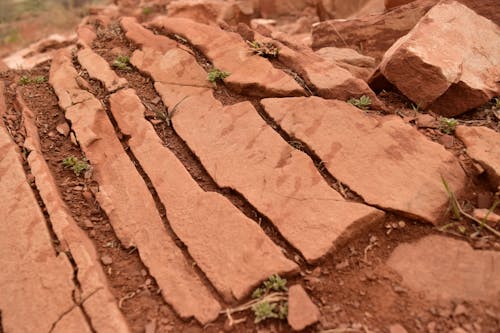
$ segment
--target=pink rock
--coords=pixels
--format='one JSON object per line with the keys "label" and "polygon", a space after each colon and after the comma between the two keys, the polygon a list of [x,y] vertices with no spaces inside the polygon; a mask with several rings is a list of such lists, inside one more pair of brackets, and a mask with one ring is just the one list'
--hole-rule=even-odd
{"label": "pink rock", "polygon": [[480,163],[482,167],[486,170],[494,186],[500,186],[500,134],[493,130],[485,127],[473,126],[457,126],[456,133],[457,137],[465,143],[467,150],[467,154],[475,160]]}
{"label": "pink rock", "polygon": [[314,0],[256,0],[257,4],[256,6],[260,11],[261,16],[265,18],[274,18],[282,16],[298,15],[303,14],[306,9],[313,13],[315,2]]}
{"label": "pink rock", "polygon": [[407,330],[400,324],[394,324],[389,327],[389,333],[407,333]]}
{"label": "pink rock", "polygon": [[500,27],[458,2],[453,1],[441,3],[432,8],[410,33],[397,41],[385,54],[379,68],[380,73],[410,99],[422,107],[431,109],[435,112],[448,117],[458,115],[483,104],[500,93],[500,85],[497,81],[500,76]]}
{"label": "pink rock", "polygon": [[476,218],[482,221],[486,219],[486,222],[497,224],[499,224],[500,222],[500,215],[496,214],[488,209],[474,209],[473,213],[472,215]]}
{"label": "pink rock", "polygon": [[466,242],[447,237],[434,235],[425,237],[414,243],[399,245],[391,255],[387,264],[402,276],[404,284],[415,291],[424,293],[427,298],[433,300],[457,300],[476,301],[480,300],[487,301],[497,301],[500,297],[500,253],[493,251],[475,250]]}
{"label": "pink rock", "polygon": [[366,113],[344,102],[313,97],[305,98],[265,99],[261,101],[266,112],[288,133],[307,144],[320,158],[333,176],[363,198],[367,203],[404,213],[436,224],[443,216],[449,201],[441,180],[442,174],[455,192],[460,193],[465,186],[466,176],[456,158],[440,145],[428,140],[425,136],[396,116],[377,117]]}
{"label": "pink rock", "polygon": [[306,328],[306,327],[315,323],[320,320],[320,312],[318,308],[311,300],[301,285],[294,285],[289,288],[288,295],[288,315],[287,320],[292,329],[296,331],[300,331]]}
{"label": "pink rock", "polygon": [[170,39],[164,36],[154,34],[153,32],[145,28],[140,24],[138,23],[136,18],[130,17],[125,17],[121,19],[120,23],[125,32],[127,38],[139,46],[143,47],[147,47],[160,50],[160,51],[165,52],[170,49],[176,47],[177,43]]}
{"label": "pink rock", "polygon": [[110,65],[100,56],[89,48],[84,48],[78,52],[77,55],[78,60],[82,67],[86,69],[88,73],[91,78],[96,79],[102,82],[106,88],[107,92],[112,92],[124,87],[127,83],[127,80],[118,76],[110,67]]}

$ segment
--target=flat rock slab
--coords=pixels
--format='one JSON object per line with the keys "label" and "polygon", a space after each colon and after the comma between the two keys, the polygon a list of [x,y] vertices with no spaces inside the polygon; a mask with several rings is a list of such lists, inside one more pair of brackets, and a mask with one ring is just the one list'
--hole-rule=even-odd
{"label": "flat rock slab", "polygon": [[[58,323],[67,329],[69,325],[60,322],[68,311],[75,307],[73,322],[77,324],[80,332],[91,332],[80,309],[73,301],[72,293],[76,288],[73,282],[73,269],[68,259],[64,254],[56,255],[45,219],[31,188],[27,182],[21,161],[21,156],[0,120],[0,266],[0,310],[2,314],[2,325],[5,332],[48,332]],[[0,110],[5,108],[4,104],[0,106]]]}
{"label": "flat rock slab", "polygon": [[302,98],[265,99],[261,101],[265,111],[289,134],[306,143],[322,160],[325,166],[333,176],[361,196],[367,203],[406,214],[433,223],[437,222],[444,212],[448,204],[448,198],[441,180],[442,175],[456,192],[460,192],[465,186],[465,175],[456,159],[440,145],[431,141],[396,116],[378,117],[369,115],[345,102],[314,97]]}
{"label": "flat rock slab", "polygon": [[495,187],[500,186],[500,134],[493,130],[485,127],[473,126],[475,127],[462,126],[458,126],[456,130],[456,134],[460,140],[462,140],[466,146],[468,155],[481,164],[488,173]]}
{"label": "flat rock slab", "polygon": [[460,3],[454,1],[441,3],[433,7],[407,35],[400,39],[386,52],[378,69],[383,76],[406,96],[421,107],[430,109],[439,114],[449,117],[458,115],[483,104],[500,93],[500,85],[498,81],[500,73],[500,27]]}
{"label": "flat rock slab", "polygon": [[122,27],[125,32],[126,37],[131,41],[140,47],[157,49],[163,53],[171,49],[176,47],[177,43],[167,37],[159,35],[155,35],[151,30],[145,28],[139,23],[138,23],[136,18],[130,17],[125,17],[121,19],[120,23]]}
{"label": "flat rock slab", "polygon": [[320,312],[318,308],[311,300],[306,292],[301,285],[294,285],[289,288],[288,295],[288,312],[287,319],[289,323],[293,330],[298,331],[302,330],[308,326],[313,324],[317,322],[320,318]]}
{"label": "flat rock slab", "polygon": [[94,52],[89,48],[84,48],[77,53],[78,60],[84,69],[86,69],[90,77],[97,80],[101,81],[104,85],[107,91],[112,92],[122,88],[127,85],[127,80],[123,78],[118,77],[114,71],[110,67],[106,60]]}
{"label": "flat rock slab", "polygon": [[279,47],[279,61],[301,75],[307,82],[313,86],[318,95],[324,98],[333,98],[347,101],[351,98],[358,98],[364,95],[369,96],[374,107],[381,107],[382,104],[366,82],[356,77],[347,70],[339,66],[333,61],[325,59],[318,55],[308,48],[304,47],[297,51],[269,38],[264,37],[256,34],[256,41],[274,44]]}
{"label": "flat rock slab", "polygon": [[500,297],[500,253],[493,251],[473,250],[468,243],[447,237],[434,235],[425,237],[414,243],[398,245],[388,260],[388,265],[395,270],[402,276],[404,284],[415,291],[424,293],[429,299],[446,300],[452,300],[457,299],[471,301],[481,300],[488,301],[498,301]]}
{"label": "flat rock slab", "polygon": [[16,105],[22,114],[26,133],[26,139],[24,145],[30,152],[27,159],[37,187],[50,217],[52,227],[64,251],[69,252],[78,268],[76,277],[80,285],[81,298],[85,300],[82,304],[92,323],[93,328],[99,332],[106,333],[122,332],[127,333],[129,329],[125,319],[118,307],[117,301],[111,293],[107,284],[107,279],[100,265],[93,243],[81,229],[71,215],[60,194],[54,178],[43,156],[37,130],[35,116],[22,99],[20,90],[18,91]]}
{"label": "flat rock slab", "polygon": [[144,117],[145,108],[134,90],[128,89],[113,94],[110,98],[110,108],[122,133],[130,136],[128,143],[132,151],[151,180],[166,209],[169,222],[176,234],[186,246],[192,257],[217,289],[228,302],[245,297],[262,281],[274,274],[283,274],[298,269],[297,265],[285,257],[280,249],[270,240],[256,223],[246,217],[223,196],[217,193],[203,191],[172,152],[166,148],[152,126]]}
{"label": "flat rock slab", "polygon": [[[225,31],[217,27],[201,24],[187,19],[159,17],[152,22],[153,26],[166,29],[167,31],[184,37],[204,54],[213,64],[217,68],[230,74],[224,81],[230,88],[240,94],[262,97],[305,96],[305,91],[293,78],[282,71],[277,69],[266,59],[252,53],[239,34]],[[200,31],[205,32],[200,35]]]}
{"label": "flat rock slab", "polygon": [[[76,81],[78,75],[71,62],[71,55],[67,52],[59,52],[51,66],[50,81],[59,98],[65,101],[73,95],[79,97],[86,94],[87,99],[77,103],[70,100],[70,106],[65,109],[66,118],[71,122],[81,147],[94,169],[94,179],[100,184],[100,190],[95,196],[108,216],[116,234],[125,247],[137,246],[140,257],[158,283],[164,298],[182,318],[195,317],[200,323],[206,323],[215,319],[220,311],[220,306],[200,279],[190,263],[185,259],[183,253],[168,234],[156,208],[155,202],[144,181],[116,137],[114,128],[107,116],[102,104],[94,96],[79,90]],[[65,88],[72,92],[69,97]]]}

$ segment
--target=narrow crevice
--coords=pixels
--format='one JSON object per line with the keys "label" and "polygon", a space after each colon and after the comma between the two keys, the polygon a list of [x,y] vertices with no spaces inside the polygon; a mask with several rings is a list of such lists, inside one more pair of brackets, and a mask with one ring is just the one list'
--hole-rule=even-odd
{"label": "narrow crevice", "polygon": [[2,312],[0,309],[0,333],[4,333],[3,325],[2,316]]}
{"label": "narrow crevice", "polygon": [[181,251],[185,259],[193,268],[200,280],[208,287],[211,292],[213,297],[221,304],[227,305],[205,274],[198,266],[190,254],[187,247],[177,235],[173,229],[167,217],[167,210],[156,190],[151,180],[128,145],[129,137],[122,133],[113,115],[110,110],[109,95],[103,99],[105,111],[115,130],[115,132],[124,150],[147,186],[155,202],[156,207],[165,229],[167,233]]}
{"label": "narrow crevice", "polygon": [[[282,249],[286,257],[302,266],[307,264],[305,260],[298,250],[293,247],[281,234],[268,217],[259,211],[239,192],[231,188],[221,188],[208,173],[199,159],[180,136],[175,132],[174,128],[158,118],[158,114],[164,114],[168,111],[154,87],[153,80],[146,74],[141,72],[137,69],[127,71],[116,69],[118,75],[127,79],[129,86],[135,90],[146,109],[145,118],[152,124],[158,135],[165,144],[184,166],[191,176],[204,191],[211,192],[217,192],[225,197],[246,216],[258,224],[270,239]],[[234,94],[221,83],[213,93],[225,96],[225,102],[233,105],[235,101],[248,101],[246,97]],[[207,71],[211,68],[211,63],[198,52],[197,59]],[[105,49],[101,50],[97,49],[95,51],[109,62],[113,60]],[[130,47],[123,39],[118,37],[122,47]],[[101,89],[99,95],[105,95],[102,85],[98,85]]]}
{"label": "narrow crevice", "polygon": [[[123,247],[116,235],[107,215],[102,209],[96,199],[94,194],[99,187],[98,183],[92,179],[88,180],[81,176],[77,176],[70,170],[64,168],[61,163],[63,159],[69,156],[84,157],[83,153],[77,144],[71,141],[68,135],[62,136],[56,130],[57,124],[68,123],[63,112],[58,105],[57,98],[51,86],[47,83],[35,86],[30,86],[30,90],[23,92],[31,98],[23,98],[27,105],[34,113],[43,155],[55,180],[62,198],[68,208],[71,215],[78,225],[92,242],[97,253],[97,259],[105,257],[112,258],[112,263],[102,266],[110,290],[117,301],[130,294],[135,292],[138,296],[128,299],[125,306],[120,309],[133,332],[142,329],[147,323],[147,314],[154,315],[162,308],[170,308],[158,292],[158,286],[146,267],[142,262],[137,252]],[[135,310],[138,306],[142,309],[144,316],[138,316]],[[48,76],[48,68],[38,74]],[[76,263],[72,262],[76,279],[77,270]],[[147,286],[143,283],[148,280],[152,281]],[[173,309],[168,312],[173,314]]]}

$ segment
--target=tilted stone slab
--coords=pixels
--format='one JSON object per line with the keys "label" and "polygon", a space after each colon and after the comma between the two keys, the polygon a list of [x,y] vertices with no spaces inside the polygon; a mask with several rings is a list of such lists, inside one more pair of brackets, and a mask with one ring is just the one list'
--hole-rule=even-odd
{"label": "tilted stone slab", "polygon": [[284,64],[298,73],[315,88],[318,96],[325,98],[333,98],[347,101],[351,98],[358,98],[364,95],[370,97],[373,107],[381,107],[382,104],[366,82],[356,77],[347,70],[339,66],[334,62],[321,57],[308,48],[304,47],[297,51],[290,48],[274,40],[260,35],[256,33],[256,41],[270,43],[279,47],[279,60]]}
{"label": "tilted stone slab", "polygon": [[265,97],[300,96],[305,95],[304,90],[293,78],[282,71],[274,68],[268,60],[252,53],[248,46],[238,34],[224,31],[218,27],[204,25],[184,18],[169,18],[161,17],[153,20],[152,25],[159,28],[163,28],[170,32],[177,34],[186,38],[208,58],[216,68],[231,73],[224,81],[231,89],[239,93],[247,95]]}
{"label": "tilted stone slab", "polygon": [[[16,145],[12,142],[2,121],[0,121],[0,263],[0,310],[2,314],[2,325],[5,332],[48,332],[70,309],[75,308],[73,320],[79,325],[79,332],[91,332],[79,307],[74,303],[72,294],[76,287],[73,282],[73,269],[68,259],[64,254],[56,255],[43,214],[27,181]],[[3,102],[0,106],[0,115],[6,111]]]}
{"label": "tilted stone slab", "polygon": [[152,126],[144,117],[145,109],[134,90],[128,89],[113,94],[110,98],[110,108],[122,133],[131,137],[128,141],[130,148],[151,180],[167,211],[167,217],[175,233],[186,246],[195,261],[228,302],[242,298],[250,293],[253,288],[273,274],[282,274],[298,269],[297,265],[285,257],[280,249],[270,240],[256,223],[246,217],[223,196],[217,193],[203,191],[172,152],[166,148]]}
{"label": "tilted stone slab", "polygon": [[500,93],[500,56],[500,27],[467,7],[455,1],[440,3],[433,7],[407,35],[399,39],[385,54],[378,70],[384,77],[406,96],[421,107],[430,109],[437,113],[447,117],[455,116],[482,105]]}
{"label": "tilted stone slab", "polygon": [[488,173],[492,181],[495,186],[500,186],[500,134],[494,130],[484,127],[475,126],[471,127],[465,126],[458,126],[455,133],[456,133],[457,137],[465,143],[467,150],[467,154],[475,160],[479,162]]}
{"label": "tilted stone slab", "polygon": [[51,220],[53,230],[57,236],[63,250],[70,253],[78,268],[76,277],[80,283],[82,304],[92,323],[93,328],[99,332],[107,332],[111,333],[118,332],[129,332],[128,326],[123,315],[119,309],[116,300],[108,288],[106,277],[100,265],[97,254],[92,242],[76,223],[60,195],[58,188],[55,181],[42,153],[40,142],[33,112],[29,109],[18,91],[16,105],[22,114],[27,136],[24,145],[30,152],[27,159],[36,184]]}
{"label": "tilted stone slab", "polygon": [[321,159],[326,167],[332,175],[362,197],[367,203],[388,209],[401,212],[413,217],[436,223],[442,215],[448,205],[448,197],[440,177],[445,178],[453,190],[459,192],[464,188],[466,176],[455,157],[440,145],[429,140],[422,134],[395,116],[379,117],[370,115],[344,102],[311,97],[304,98],[264,99],[262,103],[266,111],[286,132],[307,144]]}
{"label": "tilted stone slab", "polygon": [[86,69],[90,77],[97,80],[101,81],[104,85],[107,91],[112,92],[122,88],[127,85],[127,80],[123,78],[118,77],[115,72],[111,69],[109,64],[100,56],[94,52],[89,48],[84,48],[77,53],[78,60],[84,69]]}
{"label": "tilted stone slab", "polygon": [[[203,324],[216,319],[221,307],[197,275],[193,268],[168,234],[163,225],[152,196],[142,178],[123,149],[100,101],[88,93],[88,99],[81,102],[69,101],[71,106],[65,109],[67,118],[71,123],[81,147],[94,169],[94,178],[101,186],[96,198],[108,216],[115,232],[125,247],[137,246],[140,257],[158,283],[164,298],[182,318],[194,317]],[[63,91],[60,97],[66,104],[68,95],[64,91],[68,88],[78,99],[85,93],[79,90],[76,81],[77,73],[71,63],[70,53],[62,52],[57,54],[50,70],[50,82],[56,92]]]}
{"label": "tilted stone slab", "polygon": [[125,17],[121,19],[120,23],[124,31],[127,38],[138,46],[157,49],[162,52],[165,52],[171,49],[176,47],[177,43],[169,38],[161,35],[156,35],[150,30],[145,28],[140,24],[138,23],[136,18],[130,17]]}
{"label": "tilted stone slab", "polygon": [[[242,194],[261,212],[271,219],[285,238],[304,255],[308,261],[314,261],[322,257],[334,246],[368,225],[379,220],[383,216],[383,212],[361,204],[344,201],[340,195],[326,184],[312,162],[305,154],[294,149],[283,140],[274,130],[265,123],[251,104],[247,102],[225,107],[213,97],[211,89],[201,86],[205,81],[203,70],[189,53],[179,50],[185,56],[172,57],[167,53],[162,56],[158,51],[146,49],[142,51],[135,51],[131,59],[132,64],[153,77],[156,82],[155,87],[168,107],[172,108],[177,104],[177,110],[172,118],[176,130],[199,158],[208,172],[220,186],[233,188]],[[163,77],[172,82],[182,82],[182,84],[166,83],[162,82]]]}

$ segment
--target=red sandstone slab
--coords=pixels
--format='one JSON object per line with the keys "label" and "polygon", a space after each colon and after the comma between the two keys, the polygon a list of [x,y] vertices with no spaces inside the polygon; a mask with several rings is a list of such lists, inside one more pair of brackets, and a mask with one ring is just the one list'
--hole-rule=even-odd
{"label": "red sandstone slab", "polygon": [[269,61],[251,52],[246,44],[238,34],[222,30],[218,27],[205,25],[187,19],[161,17],[153,21],[153,26],[166,29],[168,31],[185,37],[209,59],[215,67],[231,74],[224,81],[230,88],[239,93],[253,96],[268,97],[301,96],[305,94],[304,90],[292,77],[273,67]]}
{"label": "red sandstone slab", "polygon": [[[194,317],[203,324],[216,319],[221,307],[197,275],[192,266],[184,257],[181,251],[167,233],[157,210],[152,196],[142,178],[123,149],[100,101],[91,95],[87,99],[78,103],[70,100],[70,106],[65,109],[67,118],[71,123],[81,147],[94,169],[94,179],[100,184],[100,191],[96,194],[96,198],[109,217],[114,230],[125,247],[137,246],[140,257],[160,286],[164,298],[182,318]],[[65,89],[69,89],[78,97],[85,94],[78,90],[76,70],[72,67],[70,53],[60,52],[56,56],[51,68],[50,82],[56,91],[62,91],[60,98],[66,99]]]}
{"label": "red sandstone slab", "polygon": [[[35,197],[26,179],[17,148],[10,138],[0,120],[0,266],[0,310],[2,314],[2,325],[5,332],[48,332],[64,314],[75,306],[72,296],[72,292],[76,287],[73,282],[73,271],[72,266],[64,254],[56,255],[47,227],[46,222]],[[78,324],[80,332],[91,332],[79,307],[75,308],[73,321]],[[5,105],[0,104],[0,114],[4,112]]]}
{"label": "red sandstone slab", "polygon": [[171,49],[176,47],[177,43],[167,37],[159,35],[156,35],[151,31],[145,28],[137,22],[136,18],[130,17],[125,17],[121,19],[120,23],[124,31],[125,31],[126,37],[134,43],[142,47],[153,48],[158,50],[163,53]]}
{"label": "red sandstone slab", "polygon": [[485,127],[473,126],[458,126],[456,130],[456,134],[466,145],[468,155],[481,164],[488,173],[492,181],[495,186],[500,186],[500,134],[493,130]]}
{"label": "red sandstone slab", "polygon": [[442,175],[455,191],[459,192],[464,189],[466,177],[455,157],[440,145],[432,142],[416,130],[395,116],[379,117],[370,115],[344,102],[311,97],[306,98],[266,99],[261,101],[267,113],[286,131],[304,142],[320,157],[331,174],[362,197],[367,203],[399,212],[431,222],[436,223],[443,214],[448,204],[448,198],[441,180]]}
{"label": "red sandstone slab", "polygon": [[122,132],[132,137],[127,141],[132,151],[151,180],[167,210],[167,217],[175,233],[187,247],[192,257],[222,295],[229,302],[235,298],[239,300],[246,296],[262,281],[274,274],[283,274],[298,268],[296,264],[286,259],[281,250],[269,239],[258,225],[246,217],[224,197],[217,193],[203,191],[172,152],[160,140],[151,124],[144,117],[145,108],[133,89],[127,89],[113,94],[110,98],[111,110]]}
{"label": "red sandstone slab", "polygon": [[497,302],[500,298],[500,252],[494,251],[474,250],[467,242],[443,236],[433,235],[423,238],[413,243],[399,245],[391,255],[387,264],[401,275],[406,286],[419,293],[423,293],[428,299],[444,301],[455,300]]}
{"label": "red sandstone slab", "polygon": [[35,123],[35,116],[27,106],[18,92],[16,104],[22,114],[27,135],[24,146],[31,151],[27,159],[36,184],[51,220],[52,227],[59,240],[64,251],[69,251],[78,268],[76,277],[80,283],[81,293],[81,298],[86,300],[82,304],[91,320],[93,328],[100,332],[107,332],[111,333],[118,332],[129,332],[129,328],[122,314],[117,305],[117,301],[110,292],[105,275],[100,265],[96,251],[91,241],[78,226],[61,197],[55,181],[42,153],[37,129]]}
{"label": "red sandstone slab", "polygon": [[89,48],[82,48],[77,54],[78,60],[82,67],[86,69],[90,77],[97,80],[101,81],[105,86],[107,91],[112,92],[122,88],[127,85],[127,80],[123,78],[118,77],[114,71],[110,67],[106,60],[94,52]]}

